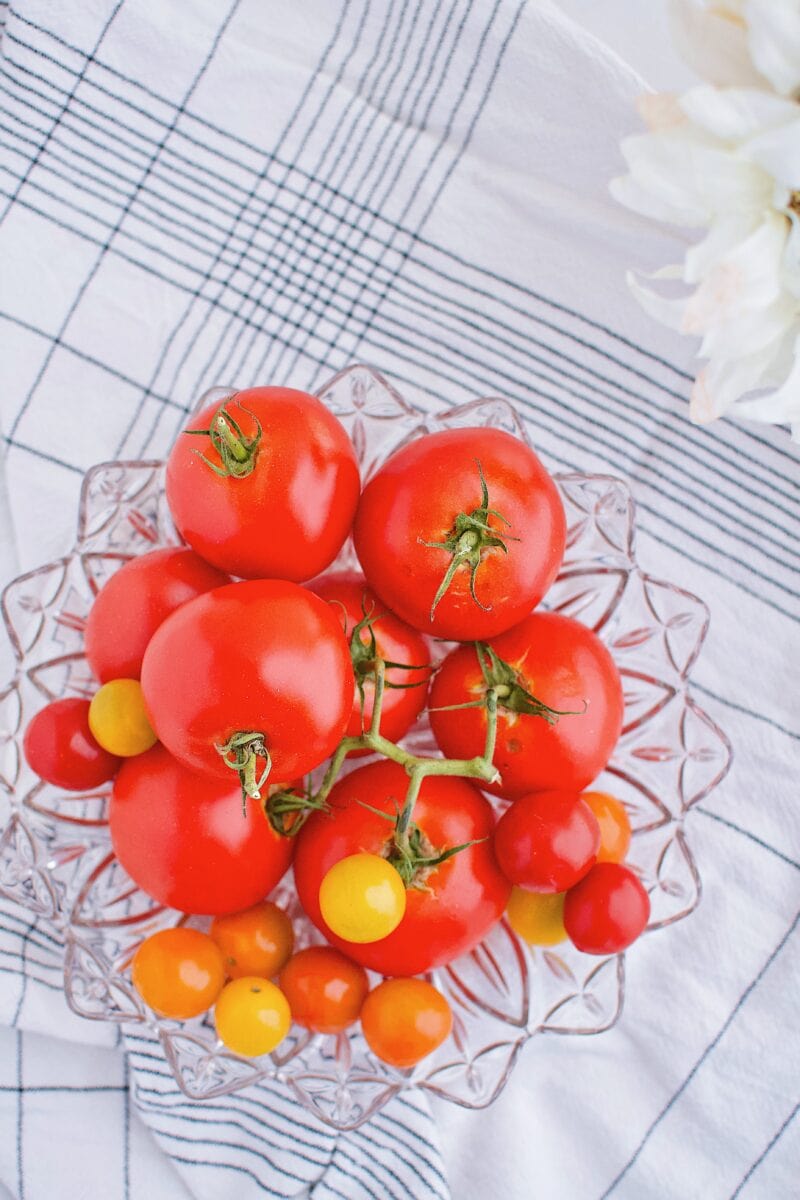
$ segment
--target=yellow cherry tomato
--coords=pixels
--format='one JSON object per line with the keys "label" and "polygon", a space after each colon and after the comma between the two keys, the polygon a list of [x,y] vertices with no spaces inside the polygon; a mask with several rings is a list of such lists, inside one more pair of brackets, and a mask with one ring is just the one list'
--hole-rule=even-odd
{"label": "yellow cherry tomato", "polygon": [[95,694],[91,702],[88,717],[90,729],[96,741],[109,753],[122,757],[131,757],[145,752],[157,742],[157,736],[151,726],[146,713],[139,681],[131,679],[117,679],[105,683]]}
{"label": "yellow cherry tomato", "polygon": [[549,946],[558,944],[566,940],[567,936],[563,921],[564,902],[566,893],[536,893],[514,886],[506,908],[506,914],[513,930],[530,945]]}
{"label": "yellow cherry tomato", "polygon": [[325,875],[320,886],[319,900],[322,917],[331,931],[345,940],[356,943],[370,943],[386,937],[400,924],[406,909],[406,889],[399,873],[387,860],[375,854],[358,853],[339,860]]}
{"label": "yellow cherry tomato", "polygon": [[582,798],[594,813],[600,827],[601,841],[596,862],[612,862],[621,863],[627,854],[631,839],[631,826],[626,810],[621,802],[610,794],[590,791],[583,793]]}
{"label": "yellow cherry tomato", "polygon": [[247,1057],[257,1057],[271,1052],[285,1037],[292,1021],[289,1004],[280,989],[269,980],[256,976],[245,976],[229,982],[222,990],[215,1006],[215,1026],[220,1040],[234,1053]]}

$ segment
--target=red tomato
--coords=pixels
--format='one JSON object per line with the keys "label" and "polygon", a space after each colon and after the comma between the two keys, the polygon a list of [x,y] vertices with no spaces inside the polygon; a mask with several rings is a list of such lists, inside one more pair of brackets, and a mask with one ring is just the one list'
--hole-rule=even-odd
{"label": "red tomato", "polygon": [[100,747],[91,732],[88,719],[90,702],[79,698],[67,698],[50,703],[33,717],[25,731],[23,745],[25,757],[32,770],[43,779],[60,788],[70,791],[89,791],[99,787],[112,778],[120,766],[121,760]]}
{"label": "red tomato", "polygon": [[155,550],[127,561],[101,588],[91,608],[85,630],[85,653],[94,674],[101,683],[120,678],[139,679],[143,655],[152,636],[166,617],[178,607],[199,595],[230,582],[227,576],[205,562],[191,550],[176,547]]}
{"label": "red tomato", "polygon": [[533,451],[523,442],[501,430],[490,428],[460,428],[421,437],[395,453],[365,487],[354,526],[355,546],[367,580],[388,607],[413,626],[442,638],[463,640],[482,639],[501,633],[525,617],[549,588],[560,568],[565,546],[565,515],[555,484]]}
{"label": "red tomato", "polygon": [[650,900],[639,879],[631,870],[619,863],[597,863],[582,880],[567,892],[564,905],[564,924],[570,938],[578,949],[588,953],[600,955],[619,953],[632,943],[645,929],[650,916]]}
{"label": "red tomato", "polygon": [[251,578],[281,578],[301,582],[321,572],[333,561],[351,528],[359,496],[360,480],[354,448],[341,423],[317,398],[301,391],[280,387],[260,387],[237,392],[221,406],[215,401],[191,419],[191,431],[211,431],[212,437],[193,436],[187,431],[178,437],[167,462],[166,496],[179,533],[203,558],[231,574]]}
{"label": "red tomato", "polygon": [[258,804],[249,804],[243,816],[240,789],[233,774],[223,782],[203,777],[186,769],[159,745],[145,753],[125,761],[115,781],[109,812],[111,838],[116,856],[134,882],[159,903],[188,913],[215,915],[242,911],[263,899],[283,876],[290,862],[293,842],[274,833]]}
{"label": "red tomato", "polygon": [[503,872],[512,883],[535,892],[554,893],[563,892],[579,881],[589,870],[596,860],[600,842],[600,830],[598,822],[588,805],[574,793],[544,792],[523,797],[511,805],[499,820],[494,835],[494,847],[497,860]]}
{"label": "red tomato", "polygon": [[[491,648],[515,672],[515,681],[550,708],[575,715],[563,715],[552,725],[541,716],[503,708],[500,700],[497,742],[493,760],[501,775],[501,782],[487,789],[512,799],[537,790],[582,790],[605,767],[621,731],[624,705],[620,677],[610,653],[595,634],[577,621],[553,613],[535,612],[510,631],[490,641]],[[430,701],[432,727],[439,746],[447,757],[471,757],[483,751],[487,718],[482,707],[439,712],[435,710],[480,699],[486,687],[475,647],[460,647],[447,656],[433,682]]]}
{"label": "red tomato", "polygon": [[145,654],[141,683],[150,720],[160,739],[185,766],[228,779],[231,774],[216,746],[225,746],[236,732],[260,735],[273,763],[271,778],[283,781],[304,775],[331,754],[343,735],[352,710],[353,674],[347,643],[333,609],[308,591],[290,582],[267,580],[231,584],[193,600],[173,613],[156,632]]}
{"label": "red tomato", "polygon": [[[299,897],[307,914],[332,944],[366,967],[388,975],[416,975],[443,964],[474,947],[503,913],[511,888],[497,866],[490,840],[482,840],[448,859],[419,880],[425,888],[409,887],[405,914],[395,931],[375,943],[354,944],[337,937],[327,928],[320,913],[319,892],[322,879],[336,862],[358,852],[382,854],[392,834],[392,823],[366,807],[365,803],[394,816],[396,805],[402,806],[409,778],[401,766],[387,760],[361,767],[337,783],[329,797],[332,813],[314,812],[298,835],[295,856],[295,879]],[[431,847],[431,856],[448,848],[491,836],[495,816],[488,802],[467,780],[451,777],[428,777],[423,781],[412,819]]]}
{"label": "red tomato", "polygon": [[[363,619],[365,613],[374,613],[373,631],[378,655],[385,661],[426,667],[431,658],[424,637],[387,610],[367,586],[363,577],[354,572],[338,572],[325,576],[311,585],[311,590],[331,605],[340,622],[344,624],[346,637],[349,643],[355,626]],[[380,733],[396,743],[407,731],[425,706],[431,669],[409,670],[391,668],[386,671],[386,682],[381,715]],[[358,679],[359,664],[354,664],[357,675],[352,711],[346,732],[348,736],[358,736],[371,725],[374,695],[374,681],[368,674],[361,677],[364,694],[363,719]],[[370,640],[370,630],[364,629],[359,636],[364,647],[364,665],[368,668],[370,664],[367,648]]]}

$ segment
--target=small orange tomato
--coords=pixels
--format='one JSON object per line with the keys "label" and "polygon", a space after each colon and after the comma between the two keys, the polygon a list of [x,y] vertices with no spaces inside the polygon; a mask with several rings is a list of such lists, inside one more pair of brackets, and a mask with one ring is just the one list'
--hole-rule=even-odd
{"label": "small orange tomato", "polygon": [[600,827],[601,841],[596,862],[622,862],[628,851],[631,838],[631,827],[627,813],[622,803],[614,797],[606,793],[589,791],[582,794],[582,798],[592,811]]}
{"label": "small orange tomato", "polygon": [[208,935],[190,928],[178,927],[157,932],[146,939],[137,950],[132,963],[132,977],[135,988],[148,1006],[162,1016],[178,1019],[194,1017],[208,1010],[217,998],[225,982],[224,964],[220,950]]}
{"label": "small orange tomato", "polygon": [[294,938],[291,921],[283,909],[271,902],[264,901],[240,912],[216,917],[211,925],[210,934],[222,953],[227,974],[232,979],[248,976],[271,977],[280,971],[292,953]]}
{"label": "small orange tomato", "polygon": [[339,1033],[357,1020],[369,988],[366,971],[335,948],[324,946],[311,946],[295,954],[282,970],[279,983],[288,1001],[294,1021],[318,1033]]}
{"label": "small orange tomato", "polygon": [[396,977],[384,981],[369,993],[363,1005],[361,1013],[361,1025],[366,1040],[374,1054],[388,1064],[402,1068],[411,1067],[432,1052],[449,1036],[452,1026],[452,1012],[446,999],[435,987],[421,979]]}

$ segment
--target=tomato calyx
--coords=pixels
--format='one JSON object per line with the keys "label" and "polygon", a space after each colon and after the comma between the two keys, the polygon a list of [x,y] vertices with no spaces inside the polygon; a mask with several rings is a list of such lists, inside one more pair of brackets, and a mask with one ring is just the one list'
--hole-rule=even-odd
{"label": "tomato calyx", "polygon": [[[262,788],[270,774],[272,767],[272,760],[267,748],[264,734],[259,731],[237,731],[223,744],[214,746],[226,766],[238,773],[242,791],[243,813],[246,813],[247,799],[260,800]],[[259,771],[259,761],[264,764]]]}
{"label": "tomato calyx", "polygon": [[255,467],[263,430],[258,418],[243,405],[238,406],[255,421],[256,430],[253,436],[248,438],[226,406],[226,401],[214,415],[207,430],[198,429],[184,430],[185,435],[208,437],[220,460],[220,466],[199,451],[194,451],[210,469],[223,478],[244,478],[251,474]]}
{"label": "tomato calyx", "polygon": [[[409,671],[432,670],[430,664],[408,664],[391,661],[380,658],[374,631],[374,625],[384,614],[375,615],[375,608],[374,604],[367,608],[366,594],[362,598],[362,618],[354,627],[351,633],[349,645],[354,674],[359,696],[362,719],[362,730],[364,726],[364,713],[366,700],[365,685],[368,680],[375,682],[379,671],[385,673],[386,668]],[[383,688],[403,689],[418,687],[428,681],[423,679],[408,683],[399,683],[386,679],[384,674]]]}
{"label": "tomato calyx", "polygon": [[274,788],[263,804],[264,814],[275,832],[283,837],[295,837],[313,811],[329,811],[329,806],[325,799],[321,799],[308,788],[302,792],[291,788]]}
{"label": "tomato calyx", "polygon": [[[527,682],[517,670],[501,658],[487,643],[475,642],[475,648],[486,688],[496,696],[498,707],[510,712],[541,717],[551,725],[555,725],[562,716],[573,715],[584,715],[587,707],[585,700],[583,710],[558,710],[548,705],[536,697],[528,688]],[[484,704],[483,699],[476,704]]]}
{"label": "tomato calyx", "polygon": [[397,871],[407,889],[428,890],[427,879],[436,867],[462,851],[487,839],[474,839],[438,852],[424,832],[411,820],[403,827],[403,814],[410,811],[407,797],[402,811],[396,804],[394,816],[363,801],[358,801],[361,805],[378,816],[395,824],[394,835],[386,842],[383,855]]}
{"label": "tomato calyx", "polygon": [[478,599],[475,588],[476,576],[485,551],[496,548],[507,554],[508,549],[505,541],[519,539],[490,525],[489,520],[490,515],[510,528],[510,522],[498,511],[489,507],[489,492],[480,461],[476,459],[481,489],[481,503],[469,512],[459,512],[448,535],[443,542],[431,542],[419,539],[420,543],[427,547],[445,550],[453,556],[435,595],[429,617],[433,621],[436,608],[448,590],[457,571],[463,566],[468,568],[470,575],[469,581],[470,595],[477,606],[484,611],[489,611],[491,606],[486,606]]}

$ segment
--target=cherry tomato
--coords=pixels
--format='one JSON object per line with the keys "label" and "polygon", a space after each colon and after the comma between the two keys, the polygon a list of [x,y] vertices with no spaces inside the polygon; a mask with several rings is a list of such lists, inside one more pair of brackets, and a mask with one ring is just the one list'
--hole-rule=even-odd
{"label": "cherry tomato", "polygon": [[255,976],[245,976],[227,983],[221,993],[215,1007],[215,1026],[220,1040],[234,1053],[248,1057],[257,1057],[271,1052],[285,1037],[292,1022],[288,1002],[278,987],[269,980]]}
{"label": "cherry tomato", "polygon": [[[335,936],[325,922],[320,911],[319,894],[322,880],[335,863],[353,853],[382,854],[393,836],[393,824],[379,813],[393,816],[407,794],[408,777],[402,767],[388,760],[361,767],[338,782],[330,794],[331,813],[315,812],[297,835],[295,853],[295,879],[299,898],[310,918],[332,943],[364,966],[389,975],[415,975],[447,962],[475,946],[502,914],[511,888],[497,865],[489,838],[494,826],[494,814],[487,800],[465,779],[441,776],[424,778],[414,810],[413,823],[419,829],[421,844],[431,858],[451,847],[476,842],[438,865],[420,873],[416,885],[407,889],[405,914],[397,929],[379,941],[360,945]],[[365,803],[380,811],[373,813]]]}
{"label": "cherry tomato", "polygon": [[606,793],[589,791],[583,794],[582,799],[590,807],[599,824],[601,841],[597,857],[597,862],[622,862],[628,851],[631,838],[631,826],[625,807],[618,799]]}
{"label": "cherry tomato", "polygon": [[494,848],[498,863],[506,877],[519,886],[535,892],[554,893],[566,891],[587,873],[596,860],[600,841],[599,825],[589,806],[576,794],[552,791],[534,794],[520,798],[509,807],[499,820],[494,833]]}
{"label": "cherry tomato", "polygon": [[261,387],[240,391],[220,405],[214,401],[192,418],[190,429],[210,432],[211,436],[180,434],[167,460],[166,497],[179,533],[204,559],[230,574],[251,578],[279,578],[300,582],[320,573],[333,561],[351,528],[359,496],[360,478],[354,449],[341,423],[317,398],[301,391],[280,387]]}
{"label": "cherry tomato", "polygon": [[[338,619],[344,623],[345,633],[349,644],[355,626],[364,619],[365,613],[375,615],[372,627],[377,653],[383,660],[423,668],[419,670],[387,669],[381,714],[380,732],[391,741],[398,742],[415,721],[425,704],[431,672],[429,665],[430,653],[423,637],[389,611],[368,588],[363,577],[354,572],[338,572],[327,575],[310,585],[312,591],[332,605]],[[348,736],[359,736],[370,724],[373,710],[374,678],[367,672],[372,662],[369,654],[370,630],[364,627],[359,636],[363,651],[357,651],[358,662],[354,663],[356,678],[352,712],[346,731]],[[363,689],[363,714],[359,681]]]}
{"label": "cherry tomato", "polygon": [[506,910],[508,921],[515,933],[530,945],[549,946],[558,944],[566,940],[567,936],[563,918],[565,893],[551,894],[533,892],[514,886]]}
{"label": "cherry tomato", "polygon": [[[333,609],[310,592],[290,582],[265,580],[231,584],[206,594],[180,607],[162,624],[147,647],[142,670],[142,685],[148,712],[162,742],[189,768],[227,779],[232,774],[227,764],[244,752],[230,745],[237,734],[249,739],[254,778],[251,796],[258,790],[257,781],[268,765],[265,750],[271,756],[271,777],[283,781],[303,775],[328,757],[342,738],[352,710],[353,674],[348,647]],[[228,746],[225,757],[218,748]]]}
{"label": "cherry tomato", "polygon": [[600,955],[619,953],[631,944],[644,930],[649,920],[650,904],[648,895],[637,876],[625,866],[615,863],[598,863],[578,884],[567,892],[564,907],[564,924],[570,938],[578,949],[588,953]]}
{"label": "cherry tomato", "polygon": [[137,885],[158,902],[184,912],[211,915],[238,912],[254,904],[268,894],[284,874],[292,856],[292,841],[275,833],[257,802],[249,801],[243,815],[240,786],[232,775],[220,781],[197,775],[181,765],[160,745],[124,763],[115,781],[109,812],[111,840],[118,860]]}
{"label": "cherry tomato", "polygon": [[500,429],[482,427],[453,429],[419,438],[394,453],[364,488],[354,527],[355,547],[367,580],[388,607],[413,627],[447,639],[470,640],[492,637],[522,620],[545,594],[560,568],[565,546],[565,516],[556,486],[536,455],[525,443]]}
{"label": "cherry tomato", "polygon": [[354,943],[373,943],[387,937],[400,923],[406,910],[406,890],[399,872],[384,858],[376,854],[358,853],[346,857],[333,864],[323,877],[319,891],[319,907],[322,918],[328,928],[341,939]]}
{"label": "cherry tomato", "polygon": [[33,771],[49,783],[69,791],[89,791],[99,787],[113,777],[120,765],[120,759],[101,747],[92,734],[89,723],[89,701],[77,698],[67,698],[50,703],[31,719],[24,734],[23,747],[26,760]]}
{"label": "cherry tomato", "polygon": [[332,947],[324,946],[311,946],[295,954],[281,971],[279,984],[287,999],[295,1022],[314,1031],[327,1034],[340,1032],[357,1020],[369,988],[367,976],[363,968]]}
{"label": "cherry tomato", "polygon": [[[512,693],[508,703],[518,703],[516,712],[499,701],[497,742],[493,761],[501,773],[501,782],[487,788],[512,800],[529,792],[557,789],[581,792],[605,767],[621,732],[624,704],[619,674],[609,651],[592,631],[575,620],[553,613],[534,612],[513,629],[489,642],[490,649],[513,670]],[[486,716],[483,708],[436,711],[482,698],[487,687],[475,647],[459,647],[446,658],[434,680],[430,700],[432,728],[440,748],[447,757],[467,758],[482,752],[486,733]],[[566,712],[552,725],[543,717],[526,711],[520,688],[554,710]]]}
{"label": "cherry tomato", "polygon": [[134,679],[116,679],[103,684],[91,700],[88,715],[89,726],[96,741],[109,753],[124,758],[140,755],[152,747],[158,739],[146,712],[140,683]]}
{"label": "cherry tomato", "polygon": [[162,1016],[177,1019],[187,1019],[203,1013],[214,1003],[224,984],[225,976],[222,956],[218,948],[208,935],[193,929],[178,927],[157,932],[146,939],[137,950],[132,963],[132,977],[135,988],[148,1006]]}
{"label": "cherry tomato", "polygon": [[424,980],[413,978],[394,978],[382,982],[368,994],[361,1011],[361,1023],[364,1036],[373,1053],[384,1062],[400,1068],[409,1068],[431,1053],[446,1040],[452,1030],[452,1013],[446,998],[432,985]]}
{"label": "cherry tomato", "polygon": [[167,616],[178,607],[198,595],[230,582],[229,577],[207,563],[191,550],[177,546],[155,550],[132,559],[119,568],[100,590],[91,608],[85,630],[85,653],[94,675],[102,682],[122,678],[139,679],[144,652],[153,634]]}
{"label": "cherry tomato", "polygon": [[242,911],[215,917],[210,929],[210,935],[223,953],[227,975],[232,978],[255,975],[262,977],[271,977],[280,971],[292,953],[294,938],[291,921],[283,909],[267,900]]}

